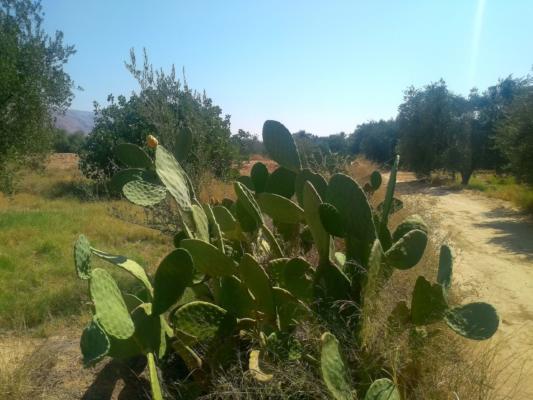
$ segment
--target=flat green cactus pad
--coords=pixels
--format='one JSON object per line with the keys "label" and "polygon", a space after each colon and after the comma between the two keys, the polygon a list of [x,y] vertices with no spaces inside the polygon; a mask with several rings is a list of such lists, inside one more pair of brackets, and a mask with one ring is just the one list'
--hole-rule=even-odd
{"label": "flat green cactus pad", "polygon": [[301,168],[301,164],[299,154],[295,143],[291,134],[285,126],[279,122],[271,120],[267,120],[264,124],[262,134],[264,144],[270,157],[280,165],[297,173]]}
{"label": "flat green cactus pad", "polygon": [[372,215],[372,211],[365,194],[361,187],[349,176],[342,174],[334,174],[330,180],[327,192],[327,201],[336,207],[345,222],[346,226],[347,235],[351,236],[362,242],[371,246],[376,237],[376,233]]}
{"label": "flat green cactus pad", "polygon": [[373,382],[366,394],[364,400],[401,400],[399,392],[395,384],[389,379],[385,378],[381,378]]}
{"label": "flat green cactus pad", "polygon": [[172,317],[174,328],[201,342],[210,340],[216,337],[219,332],[224,326],[232,321],[236,324],[236,320],[227,315],[227,311],[220,307],[211,303],[200,301],[195,301],[184,305],[175,312]]}
{"label": "flat green cactus pad", "polygon": [[311,266],[304,258],[294,258],[288,261],[283,269],[283,287],[286,289],[297,298],[301,300],[311,300],[313,289],[312,279],[310,277],[313,273]]}
{"label": "flat green cactus pad", "polygon": [[437,282],[443,286],[447,290],[451,287],[453,271],[453,256],[450,247],[446,245],[442,245],[440,250],[439,261],[439,266],[437,276]]}
{"label": "flat green cactus pad", "polygon": [[138,146],[130,143],[124,143],[115,145],[114,152],[118,159],[125,165],[130,168],[135,168],[148,169],[153,168],[153,163],[147,153]]}
{"label": "flat green cactus pad", "polygon": [[325,198],[327,189],[327,182],[324,177],[317,173],[312,172],[309,168],[305,168],[296,176],[295,185],[295,190],[297,199],[299,204],[303,207],[303,191],[305,183],[308,181],[311,183],[321,198]]}
{"label": "flat green cactus pad", "polygon": [[373,192],[374,191],[378,190],[381,185],[382,181],[382,177],[378,170],[375,171],[374,170],[370,176],[370,184],[372,188]]}
{"label": "flat green cactus pad", "polygon": [[83,331],[80,341],[80,345],[83,358],[83,362],[85,366],[90,366],[95,364],[105,357],[109,351],[110,347],[110,343],[108,338],[105,333],[100,327],[97,322],[93,320]]}
{"label": "flat green cactus pad", "polygon": [[414,267],[421,259],[424,253],[427,243],[427,234],[421,230],[415,229],[407,233],[388,250],[385,255],[387,263],[399,269],[405,270]]}
{"label": "flat green cactus pad", "polygon": [[321,367],[322,375],[328,389],[335,400],[353,400],[357,397],[353,395],[351,386],[349,380],[348,369],[343,360],[339,347],[339,343],[335,336],[328,332],[325,332],[321,338],[322,345],[321,354]]}
{"label": "flat green cactus pad", "polygon": [[325,263],[329,261],[330,247],[330,236],[324,228],[320,220],[319,207],[322,202],[318,193],[314,187],[309,181],[304,184],[303,195],[303,203],[305,216],[306,220],[320,257],[320,263]]}
{"label": "flat green cactus pad", "polygon": [[77,240],[74,246],[74,258],[76,270],[79,278],[85,280],[89,279],[91,274],[90,257],[91,259],[91,250],[90,243],[84,235],[80,235]]}
{"label": "flat green cactus pad", "polygon": [[235,216],[239,224],[239,230],[246,232],[254,232],[258,230],[261,225],[261,221],[257,221],[257,217],[254,218],[245,207],[243,201],[237,200],[234,207]]}
{"label": "flat green cactus pad", "polygon": [[277,194],[281,196],[285,197],[289,199],[294,195],[295,191],[295,185],[296,175],[293,171],[283,167],[279,167],[274,171],[270,175],[266,185],[265,191],[271,193]]}
{"label": "flat green cactus pad", "polygon": [[269,176],[269,172],[265,164],[261,162],[256,162],[253,166],[250,173],[251,181],[252,179],[254,189],[256,193],[260,193],[264,192]]}
{"label": "flat green cactus pad", "polygon": [[237,272],[235,263],[231,258],[227,256],[214,246],[208,243],[198,239],[186,239],[181,241],[181,246],[191,254],[196,270],[214,277],[225,276],[229,276]]}
{"label": "flat green cactus pad", "polygon": [[428,227],[422,218],[418,214],[413,214],[407,218],[401,223],[398,226],[395,230],[392,236],[394,242],[399,240],[406,234],[410,231],[417,229],[422,231],[428,234]]}
{"label": "flat green cactus pad", "polygon": [[400,156],[398,154],[395,158],[393,165],[390,172],[389,178],[385,195],[385,198],[383,202],[382,214],[380,218],[382,226],[388,226],[388,220],[392,205],[395,190],[396,180]]}
{"label": "flat green cactus pad", "polygon": [[342,217],[338,210],[331,204],[327,203],[322,203],[319,207],[319,213],[321,222],[325,229],[330,235],[338,237],[346,237],[346,225],[345,221]]}
{"label": "flat green cactus pad", "polygon": [[169,192],[174,198],[179,208],[183,210],[189,210],[191,206],[191,197],[188,186],[187,178],[184,171],[172,154],[165,149],[162,145],[158,145],[156,151],[155,165],[157,174]]}
{"label": "flat green cactus pad", "polygon": [[237,181],[241,183],[250,190],[253,191],[255,190],[254,183],[251,177],[250,176],[242,175],[237,178]]}
{"label": "flat green cactus pad", "polygon": [[445,315],[445,320],[448,326],[458,334],[470,339],[477,340],[486,340],[493,336],[497,330],[499,325],[499,317],[494,307],[489,304],[481,302],[477,302],[450,309]]}
{"label": "flat green cactus pad", "polygon": [[123,169],[115,173],[111,179],[109,183],[110,189],[117,192],[121,192],[124,185],[129,182],[135,180],[143,180],[152,183],[157,183],[157,176],[154,171],[150,170],[145,170],[138,168],[129,168],[127,169]]}
{"label": "flat green cactus pad", "polygon": [[[235,192],[238,198],[238,202],[248,214],[255,222],[258,226],[263,224],[263,220],[259,205],[257,203],[252,193],[242,183],[238,182],[234,182],[234,186]],[[239,219],[239,214],[237,214],[237,218]]]}
{"label": "flat green cactus pad", "polygon": [[166,198],[166,191],[165,187],[140,180],[131,180],[123,186],[122,191],[125,197],[132,203],[142,206],[152,206],[158,204]]}
{"label": "flat green cactus pad", "polygon": [[220,285],[215,296],[218,304],[223,308],[233,315],[239,318],[249,317],[252,315],[252,311],[254,307],[254,302],[248,291],[247,287],[235,276],[226,276],[220,278]]}
{"label": "flat green cactus pad", "polygon": [[209,224],[207,216],[203,208],[195,204],[192,204],[191,207],[192,218],[195,225],[194,234],[196,238],[209,243],[210,236],[209,238]]}
{"label": "flat green cactus pad", "polygon": [[89,286],[91,298],[95,309],[95,317],[99,324],[107,335],[120,339],[127,339],[134,334],[134,325],[120,291],[115,281],[108,272],[99,268],[95,268],[92,272]]}
{"label": "flat green cactus pad", "polygon": [[[404,206],[403,201],[395,197],[392,200],[390,209],[389,214],[390,215],[391,215],[401,210]],[[377,211],[381,214],[383,213],[384,202],[381,202],[377,207]]]}
{"label": "flat green cactus pad", "polygon": [[123,256],[111,254],[94,248],[92,248],[92,253],[100,258],[117,266],[123,269],[139,280],[147,289],[151,296],[153,293],[153,288],[143,267],[136,262]]}
{"label": "flat green cactus pad", "polygon": [[301,320],[309,316],[310,310],[305,304],[305,303],[299,300],[290,292],[280,287],[273,287],[272,291],[277,312],[277,318],[278,326],[281,331],[287,332]]}
{"label": "flat green cactus pad", "polygon": [[193,261],[188,251],[183,249],[176,249],[167,255],[160,264],[156,272],[154,280],[154,290],[153,313],[157,315],[161,314],[168,310],[183,294],[186,287],[192,284],[194,269]]}
{"label": "flat green cactus pad", "polygon": [[235,231],[237,227],[237,222],[235,218],[227,208],[221,205],[213,206],[213,213],[217,222],[224,233]]}
{"label": "flat green cactus pad", "polygon": [[248,288],[254,297],[256,302],[257,308],[261,311],[270,316],[275,316],[275,308],[272,290],[268,275],[258,262],[249,254],[245,254],[241,259],[239,266],[239,273],[243,282]]}
{"label": "flat green cactus pad", "polygon": [[290,224],[296,224],[302,222],[304,219],[304,211],[295,203],[285,197],[271,193],[262,193],[258,196],[257,200],[262,210],[274,220],[281,223]]}
{"label": "flat green cactus pad", "polygon": [[411,316],[412,322],[416,325],[427,325],[438,321],[442,319],[448,307],[446,300],[444,296],[443,289],[439,284],[432,284],[423,277],[419,276],[415,284],[415,287],[413,291],[411,303]]}

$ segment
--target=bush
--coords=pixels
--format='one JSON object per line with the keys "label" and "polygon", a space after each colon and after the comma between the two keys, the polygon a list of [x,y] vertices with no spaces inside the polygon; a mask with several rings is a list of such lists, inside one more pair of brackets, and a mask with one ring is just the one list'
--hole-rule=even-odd
{"label": "bush", "polygon": [[86,140],[86,136],[83,132],[79,132],[69,133],[61,129],[57,129],[54,131],[54,135],[52,148],[54,152],[59,153],[74,153],[79,154]]}

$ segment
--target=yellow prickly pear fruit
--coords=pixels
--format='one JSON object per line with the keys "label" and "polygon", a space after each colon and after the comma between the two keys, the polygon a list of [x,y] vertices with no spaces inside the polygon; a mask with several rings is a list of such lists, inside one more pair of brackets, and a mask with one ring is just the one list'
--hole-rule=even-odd
{"label": "yellow prickly pear fruit", "polygon": [[148,135],[147,138],[147,146],[150,148],[156,148],[158,145],[158,140],[152,135]]}

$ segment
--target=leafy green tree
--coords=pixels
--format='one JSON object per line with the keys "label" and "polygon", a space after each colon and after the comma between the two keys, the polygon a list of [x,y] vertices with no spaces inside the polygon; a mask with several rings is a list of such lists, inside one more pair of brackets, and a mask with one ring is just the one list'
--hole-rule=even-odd
{"label": "leafy green tree", "polygon": [[116,101],[112,94],[108,98],[108,105],[103,108],[95,102],[95,125],[92,131],[88,136],[81,150],[80,159],[80,167],[85,176],[95,179],[111,177],[118,169],[118,161],[115,156],[113,150],[116,144],[125,142],[145,146],[146,137],[155,131],[155,126],[147,120],[142,111],[142,101],[136,94],[127,99],[123,96],[119,96]]}
{"label": "leafy green tree", "polygon": [[496,130],[495,142],[498,147],[509,160],[509,170],[520,180],[533,184],[533,81],[530,77],[522,81],[522,86],[519,91],[515,95],[511,103],[507,109],[505,118],[501,121]]}
{"label": "leafy green tree", "polygon": [[231,139],[239,154],[243,158],[247,158],[253,154],[265,154],[265,149],[263,144],[256,135],[252,135],[250,132],[239,129],[237,134],[233,135]]}
{"label": "leafy green tree", "polygon": [[70,133],[62,129],[54,129],[53,147],[53,151],[59,153],[75,153],[79,154],[85,142],[86,136],[83,132],[78,132]]}
{"label": "leafy green tree", "polygon": [[379,163],[384,163],[394,157],[396,147],[398,139],[398,124],[394,119],[386,120],[372,121],[358,125],[354,132],[349,136],[350,150],[353,154],[363,154],[366,158]]}
{"label": "leafy green tree", "polygon": [[[221,108],[215,105],[205,92],[201,93],[193,90],[189,87],[185,79],[183,83],[177,79],[174,66],[168,74],[161,70],[157,70],[149,63],[147,54],[145,49],[142,67],[137,65],[135,53],[132,49],[130,55],[130,62],[125,64],[127,68],[140,85],[139,97],[141,101],[141,113],[155,128],[155,134],[164,145],[175,153],[193,181],[197,181],[205,171],[209,171],[218,177],[225,177],[230,171],[237,154],[231,139],[230,122],[230,116],[222,114]],[[179,155],[184,153],[188,154],[183,160]],[[186,146],[190,151],[183,151]],[[189,141],[188,131],[191,133]]]}
{"label": "leafy green tree", "polygon": [[12,169],[40,157],[50,149],[53,135],[51,130],[54,113],[61,112],[71,104],[73,83],[70,77],[63,69],[70,56],[75,53],[74,47],[63,43],[63,33],[58,31],[52,37],[45,33],[42,27],[43,15],[40,1],[24,0],[0,0],[0,165],[1,189],[9,191],[12,187]]}

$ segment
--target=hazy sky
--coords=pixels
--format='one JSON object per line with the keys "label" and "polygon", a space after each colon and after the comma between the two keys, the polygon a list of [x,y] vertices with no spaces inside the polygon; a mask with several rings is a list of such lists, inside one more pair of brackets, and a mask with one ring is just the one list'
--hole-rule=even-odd
{"label": "hazy sky", "polygon": [[241,128],[258,134],[265,119],[279,119],[292,131],[303,129],[321,135],[342,131],[352,132],[356,125],[371,119],[395,117],[405,89],[410,85],[420,86],[443,77],[453,91],[464,94],[473,86],[483,89],[510,74],[521,76],[530,72],[533,64],[533,0],[435,0],[419,1],[389,0],[347,1],[245,0],[180,1],[146,0],[43,0],[46,30],[64,30],[66,42],[76,45],[77,53],[65,67],[82,91],[77,93],[71,108],[91,111],[94,99],[104,105],[108,93],[129,95],[138,86],[123,66],[132,46],[140,53],[145,46],[154,65],[168,70],[173,63],[179,71],[184,66],[189,84],[193,89],[204,90],[231,118],[233,132]]}

